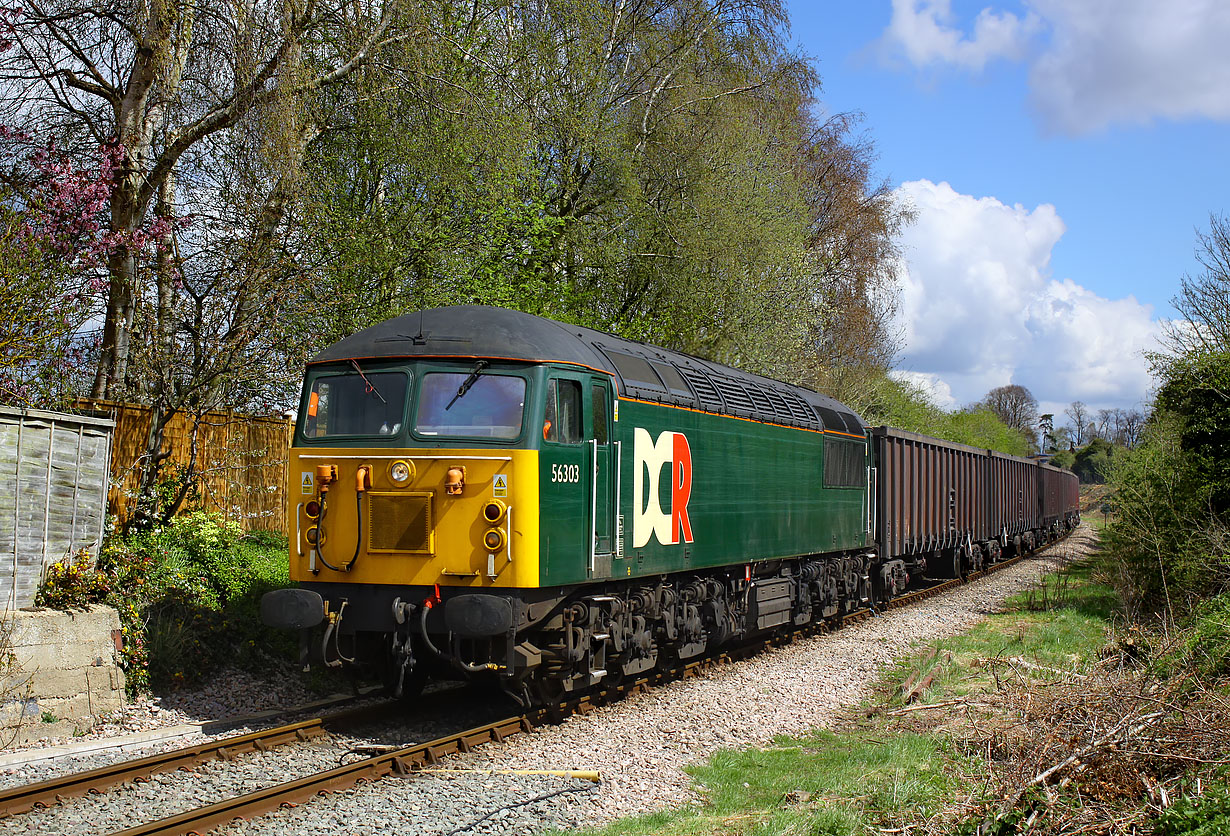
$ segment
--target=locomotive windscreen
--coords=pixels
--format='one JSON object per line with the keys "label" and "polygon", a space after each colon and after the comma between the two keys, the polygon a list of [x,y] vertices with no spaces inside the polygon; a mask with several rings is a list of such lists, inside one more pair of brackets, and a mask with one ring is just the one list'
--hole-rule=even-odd
{"label": "locomotive windscreen", "polygon": [[403,425],[409,381],[408,374],[399,371],[365,373],[356,372],[322,375],[314,380],[310,391],[303,423],[303,436],[314,439],[338,436],[369,436],[394,435],[400,432]]}
{"label": "locomotive windscreen", "polygon": [[432,372],[423,376],[419,389],[415,432],[425,436],[488,438],[506,440],[517,439],[521,431],[527,382],[522,377],[487,373],[475,377],[465,372]]}

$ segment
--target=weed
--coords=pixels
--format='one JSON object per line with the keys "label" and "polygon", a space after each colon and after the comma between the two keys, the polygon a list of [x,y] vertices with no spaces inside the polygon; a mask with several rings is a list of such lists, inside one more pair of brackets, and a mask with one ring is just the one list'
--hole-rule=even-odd
{"label": "weed", "polygon": [[1160,836],[1220,836],[1230,831],[1230,793],[1224,786],[1212,789],[1208,794],[1193,796],[1183,796],[1172,806],[1161,813],[1156,821],[1156,833]]}

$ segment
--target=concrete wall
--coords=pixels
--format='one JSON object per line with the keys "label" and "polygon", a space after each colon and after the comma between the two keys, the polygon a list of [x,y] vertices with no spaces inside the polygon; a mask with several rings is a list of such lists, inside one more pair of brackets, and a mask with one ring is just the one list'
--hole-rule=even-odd
{"label": "concrete wall", "polygon": [[8,743],[71,735],[74,730],[90,728],[94,717],[123,707],[125,699],[123,671],[119,668],[120,625],[117,611],[107,607],[96,607],[88,611],[71,613],[42,609],[3,612],[3,627],[9,634],[14,661],[0,681],[0,728],[0,742]]}

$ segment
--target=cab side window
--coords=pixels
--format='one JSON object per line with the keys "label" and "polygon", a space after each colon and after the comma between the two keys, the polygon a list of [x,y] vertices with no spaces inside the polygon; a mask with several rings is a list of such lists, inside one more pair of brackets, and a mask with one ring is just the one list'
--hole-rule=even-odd
{"label": "cab side window", "polygon": [[604,444],[608,442],[606,399],[606,387],[593,383],[591,391],[592,399],[591,403],[593,426],[593,435],[598,444]]}
{"label": "cab side window", "polygon": [[548,386],[543,435],[544,440],[560,443],[579,443],[582,437],[581,408],[582,398],[581,387],[578,381],[552,379]]}

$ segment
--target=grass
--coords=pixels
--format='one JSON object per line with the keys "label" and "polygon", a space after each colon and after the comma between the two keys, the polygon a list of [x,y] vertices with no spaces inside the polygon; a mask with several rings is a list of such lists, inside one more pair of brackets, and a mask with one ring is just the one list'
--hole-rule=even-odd
{"label": "grass", "polygon": [[981,801],[982,781],[970,777],[985,773],[978,756],[965,753],[944,728],[945,712],[928,711],[895,716],[888,713],[902,704],[899,685],[914,675],[916,682],[934,668],[937,679],[919,698],[919,704],[966,698],[994,689],[1003,665],[1027,663],[1031,675],[1062,677],[1064,671],[1083,671],[1096,662],[1106,641],[1115,601],[1113,593],[1090,578],[1088,568],[1078,564],[1062,574],[1047,577],[1038,590],[1010,598],[1003,613],[994,614],[964,634],[926,647],[886,668],[874,698],[859,711],[852,710],[836,729],[777,739],[771,747],[719,752],[690,770],[703,803],[619,821],[590,833],[605,836],[637,836],[641,834],[751,836],[798,834],[821,836],[874,833],[926,822],[946,832],[960,829],[965,803]]}

